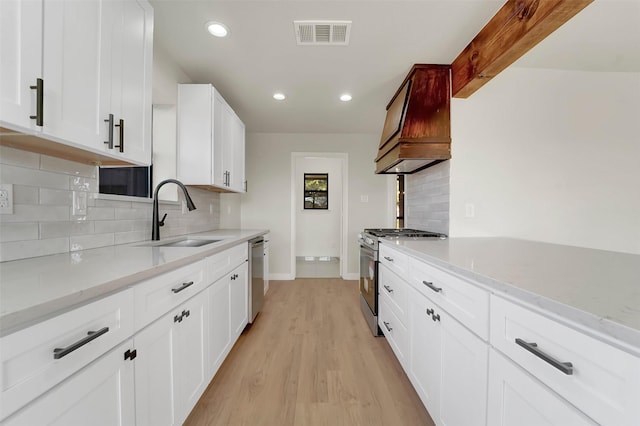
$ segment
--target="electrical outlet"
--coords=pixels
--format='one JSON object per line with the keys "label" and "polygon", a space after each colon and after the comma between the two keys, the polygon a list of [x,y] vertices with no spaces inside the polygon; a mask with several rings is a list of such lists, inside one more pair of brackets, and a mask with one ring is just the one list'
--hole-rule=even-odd
{"label": "electrical outlet", "polygon": [[13,214],[13,184],[0,184],[0,214]]}
{"label": "electrical outlet", "polygon": [[475,216],[475,205],[472,203],[466,203],[465,206],[465,216],[469,218],[474,218]]}
{"label": "electrical outlet", "polygon": [[73,191],[73,208],[72,215],[76,216],[85,215],[87,214],[87,192],[81,191]]}

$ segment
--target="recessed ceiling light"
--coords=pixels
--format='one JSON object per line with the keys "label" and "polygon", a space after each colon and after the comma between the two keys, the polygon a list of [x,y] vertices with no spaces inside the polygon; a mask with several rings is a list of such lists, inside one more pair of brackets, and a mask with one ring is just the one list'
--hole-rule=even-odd
{"label": "recessed ceiling light", "polygon": [[280,93],[275,93],[273,96],[274,99],[280,101],[286,99],[286,96],[284,94]]}
{"label": "recessed ceiling light", "polygon": [[217,22],[209,21],[211,22],[207,22],[206,27],[209,33],[217,37],[225,37],[228,35],[229,31],[228,27],[221,23]]}
{"label": "recessed ceiling light", "polygon": [[352,100],[352,96],[349,94],[343,94],[340,96],[340,100],[344,102],[347,102]]}

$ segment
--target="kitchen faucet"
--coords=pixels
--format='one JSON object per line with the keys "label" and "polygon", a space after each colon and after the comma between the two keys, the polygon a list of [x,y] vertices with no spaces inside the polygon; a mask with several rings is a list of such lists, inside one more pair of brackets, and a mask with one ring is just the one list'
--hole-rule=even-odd
{"label": "kitchen faucet", "polygon": [[180,181],[173,179],[167,179],[160,182],[156,187],[154,193],[153,200],[152,235],[152,240],[160,240],[160,226],[164,226],[164,221],[167,215],[166,213],[162,219],[163,220],[159,220],[159,216],[158,193],[159,189],[166,183],[174,183],[179,186],[182,190],[184,194],[188,210],[191,211],[197,209],[191,198],[186,188]]}

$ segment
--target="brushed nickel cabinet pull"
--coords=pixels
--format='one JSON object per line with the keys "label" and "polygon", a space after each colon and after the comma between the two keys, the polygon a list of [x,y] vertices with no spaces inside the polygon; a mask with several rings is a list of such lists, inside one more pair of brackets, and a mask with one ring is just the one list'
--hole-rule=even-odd
{"label": "brushed nickel cabinet pull", "polygon": [[115,127],[119,127],[119,145],[115,145],[116,148],[119,148],[119,152],[123,153],[124,151],[124,120],[120,118],[119,123],[120,124],[115,125]]}
{"label": "brushed nickel cabinet pull", "polygon": [[174,293],[178,293],[184,290],[194,284],[194,281],[189,281],[191,282],[186,282],[181,285],[180,287],[172,289],[170,290]]}
{"label": "brushed nickel cabinet pull", "polygon": [[42,127],[43,125],[43,101],[44,87],[43,79],[37,78],[35,87],[34,85],[29,86],[31,90],[36,90],[36,116],[31,115],[30,119],[36,119],[36,125]]}
{"label": "brushed nickel cabinet pull", "polygon": [[562,362],[557,360],[551,356],[539,349],[537,343],[531,343],[527,342],[520,338],[516,338],[515,343],[533,354],[567,375],[573,375],[573,366],[571,362]]}
{"label": "brushed nickel cabinet pull", "polygon": [[109,114],[107,119],[104,120],[105,123],[108,123],[108,140],[103,143],[107,144],[109,149],[113,149],[114,145],[113,144],[113,138],[114,116],[113,114]]}
{"label": "brushed nickel cabinet pull", "polygon": [[435,292],[441,292],[443,288],[437,287],[432,283],[434,282],[422,281],[424,285],[425,285]]}
{"label": "brushed nickel cabinet pull", "polygon": [[97,331],[91,331],[87,332],[87,337],[84,338],[64,348],[55,348],[53,351],[53,355],[54,359],[58,359],[62,358],[72,352],[87,344],[92,341],[109,331],[109,327],[105,327]]}

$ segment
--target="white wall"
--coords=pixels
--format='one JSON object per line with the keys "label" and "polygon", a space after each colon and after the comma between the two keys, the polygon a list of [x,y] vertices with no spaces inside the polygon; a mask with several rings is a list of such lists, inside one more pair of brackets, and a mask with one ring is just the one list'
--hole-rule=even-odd
{"label": "white wall", "polygon": [[[631,253],[640,253],[640,73],[599,73],[518,68],[510,67],[468,99],[453,99],[452,107],[451,215],[450,236],[504,236]],[[465,217],[465,203],[475,204],[475,218]]]}
{"label": "white wall", "polygon": [[175,105],[177,100],[177,83],[191,83],[192,81],[184,72],[176,62],[155,42],[153,56],[153,77],[152,100],[152,104],[160,104]]}
{"label": "white wall", "polygon": [[[340,257],[340,252],[342,208],[342,163],[341,159],[310,157],[305,156],[295,158],[296,167],[294,184],[296,188],[294,193],[295,201],[294,208],[296,212],[296,241],[295,256],[323,256]],[[305,210],[303,204],[303,182],[305,173],[327,173],[329,185],[328,210]]]}
{"label": "white wall", "polygon": [[[156,42],[154,46],[153,69],[153,88],[152,92],[153,114],[153,180],[152,184],[153,188],[161,181],[168,178],[176,178],[176,117],[177,83],[191,83],[190,79],[173,59],[168,56]],[[178,199],[178,188],[174,185],[164,185],[159,192],[159,199],[163,200],[174,201]]]}
{"label": "white wall", "polygon": [[[272,279],[293,279],[291,268],[291,152],[343,152],[348,154],[348,183],[348,227],[346,234],[348,245],[347,275],[352,278],[357,277],[359,265],[357,234],[366,227],[388,227],[393,225],[393,217],[389,208],[388,181],[394,177],[374,174],[374,160],[379,140],[379,134],[275,134],[247,133],[246,163],[248,192],[242,195],[241,211],[242,217],[241,223],[243,228],[267,228],[271,230],[271,248],[270,271]],[[368,201],[363,203],[361,196],[368,196]]]}

